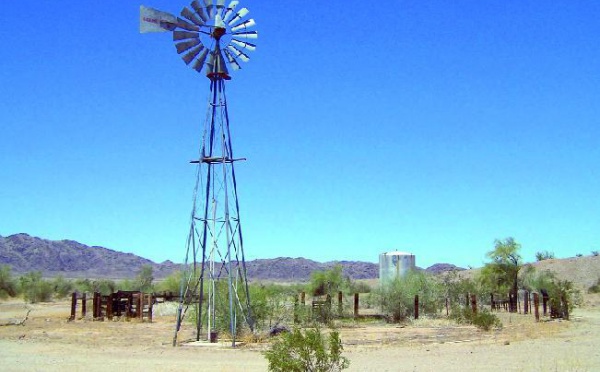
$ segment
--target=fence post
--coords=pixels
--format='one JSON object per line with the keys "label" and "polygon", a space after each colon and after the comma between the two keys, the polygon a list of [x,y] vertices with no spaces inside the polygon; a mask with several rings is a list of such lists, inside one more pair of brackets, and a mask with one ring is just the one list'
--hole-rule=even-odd
{"label": "fence post", "polygon": [[359,293],[355,293],[354,296],[354,316],[355,318],[359,316]]}
{"label": "fence post", "polygon": [[543,293],[542,297],[542,301],[543,315],[546,316],[547,316],[547,307],[548,299],[549,299],[548,295]]}
{"label": "fence post", "polygon": [[527,291],[524,292],[523,311],[524,315],[530,314],[529,313],[529,292]]}
{"label": "fence post", "polygon": [[152,323],[153,319],[153,305],[154,301],[153,297],[154,297],[152,293],[148,295],[148,319],[149,323]]}
{"label": "fence post", "polygon": [[414,318],[417,319],[419,318],[419,299],[418,295],[415,295],[414,302]]}
{"label": "fence post", "polygon": [[338,294],[338,315],[341,317],[343,314],[343,295],[342,291],[339,291]]}
{"label": "fence post", "polygon": [[109,320],[112,320],[114,315],[113,304],[114,306],[114,295],[111,293],[107,298],[106,311],[106,315]]}
{"label": "fence post", "polygon": [[447,318],[449,315],[449,300],[446,296],[445,300],[446,312]]}
{"label": "fence post", "polygon": [[494,296],[492,292],[490,295],[491,302],[491,306],[490,311],[494,311],[495,309]]}
{"label": "fence post", "polygon": [[85,317],[87,312],[87,301],[86,292],[83,292],[82,295],[82,317],[86,318]]}
{"label": "fence post", "polygon": [[538,293],[534,293],[533,296],[535,316],[536,322],[539,322],[540,320],[539,307],[539,295]]}
{"label": "fence post", "polygon": [[137,309],[137,316],[140,320],[141,322],[143,319],[143,298],[144,294],[143,292],[139,292],[136,303]]}
{"label": "fence post", "polygon": [[71,314],[69,320],[71,321],[75,320],[76,309],[77,301],[77,293],[73,291],[72,295],[71,310]]}
{"label": "fence post", "polygon": [[302,290],[301,295],[300,301],[303,306],[305,305],[305,292],[303,291]]}

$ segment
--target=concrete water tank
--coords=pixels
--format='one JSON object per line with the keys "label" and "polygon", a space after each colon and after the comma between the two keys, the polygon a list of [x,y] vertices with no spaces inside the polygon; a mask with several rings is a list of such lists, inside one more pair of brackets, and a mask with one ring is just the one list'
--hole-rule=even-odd
{"label": "concrete water tank", "polygon": [[392,280],[398,277],[404,276],[409,271],[415,268],[415,255],[405,252],[394,251],[380,254],[379,259],[379,275],[380,281],[388,280]]}

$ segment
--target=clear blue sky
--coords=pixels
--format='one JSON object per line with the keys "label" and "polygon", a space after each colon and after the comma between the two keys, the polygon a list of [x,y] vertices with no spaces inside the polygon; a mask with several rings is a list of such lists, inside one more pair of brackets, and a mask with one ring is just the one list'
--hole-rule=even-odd
{"label": "clear blue sky", "polygon": [[[326,2],[241,0],[241,6],[249,7],[260,34],[252,60],[234,75],[227,88],[235,155],[249,158],[236,168],[247,259],[289,256],[325,261],[346,259],[376,262],[380,252],[395,250],[412,251],[423,268],[440,261],[480,267],[495,239],[512,236],[523,245],[523,257],[531,262],[536,251],[548,250],[563,258],[600,249],[600,1],[365,1]],[[183,261],[194,182],[194,167],[187,162],[198,153],[210,81],[184,65],[176,53],[169,34],[138,34],[139,2],[106,0],[90,3],[61,0],[55,1],[14,1],[3,3],[0,30],[0,236],[23,232],[52,240],[67,239],[133,253],[158,261]],[[149,0],[143,4],[177,14],[188,1]]]}

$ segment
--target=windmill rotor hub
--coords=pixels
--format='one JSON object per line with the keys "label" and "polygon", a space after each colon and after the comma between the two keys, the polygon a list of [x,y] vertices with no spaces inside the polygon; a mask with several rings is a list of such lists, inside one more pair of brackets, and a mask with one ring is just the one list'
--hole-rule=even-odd
{"label": "windmill rotor hub", "polygon": [[212,32],[211,35],[214,39],[218,41],[220,40],[222,36],[226,34],[226,29],[222,27],[215,27]]}

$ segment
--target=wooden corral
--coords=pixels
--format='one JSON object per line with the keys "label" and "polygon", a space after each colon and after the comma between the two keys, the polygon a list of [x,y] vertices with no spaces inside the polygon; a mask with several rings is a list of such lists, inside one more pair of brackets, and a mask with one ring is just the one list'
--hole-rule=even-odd
{"label": "wooden corral", "polygon": [[[127,319],[139,319],[142,321],[152,322],[152,310],[154,302],[154,295],[144,293],[137,291],[120,291],[107,295],[103,295],[98,292],[93,293],[92,312],[92,320],[102,321],[106,319],[111,320],[115,317],[124,317]],[[71,313],[70,320],[74,320],[77,310],[77,303],[81,299],[81,310],[82,318],[86,317],[86,294],[72,293]]]}

